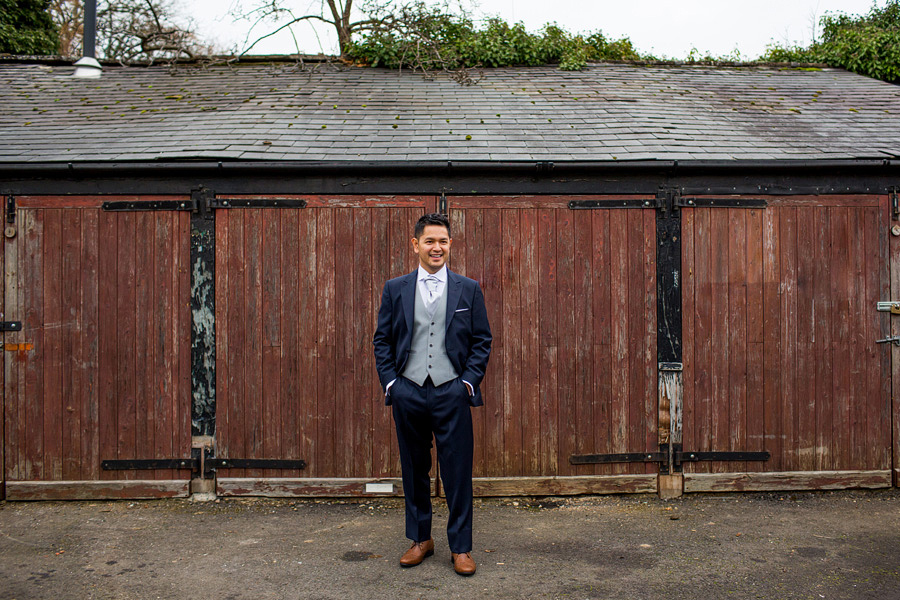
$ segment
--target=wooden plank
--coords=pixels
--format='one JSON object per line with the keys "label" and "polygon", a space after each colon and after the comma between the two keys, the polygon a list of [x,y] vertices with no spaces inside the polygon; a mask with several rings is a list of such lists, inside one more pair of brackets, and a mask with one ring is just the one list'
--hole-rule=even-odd
{"label": "wooden plank", "polygon": [[541,426],[541,405],[543,398],[541,393],[540,364],[541,348],[539,330],[535,324],[540,322],[543,317],[539,310],[539,288],[542,283],[539,278],[538,239],[538,215],[535,209],[520,210],[521,280],[520,296],[521,300],[521,337],[522,367],[520,372],[522,429],[522,473],[526,475],[541,475]]}
{"label": "wooden plank", "polygon": [[763,317],[764,345],[765,349],[763,361],[764,427],[765,435],[763,449],[770,451],[772,459],[763,466],[763,470],[783,470],[781,405],[782,395],[781,391],[783,351],[782,344],[782,322],[781,318],[783,307],[781,300],[780,225],[779,211],[766,209],[763,213],[763,252],[764,258]]}
{"label": "wooden plank", "polygon": [[[11,357],[7,357],[5,351],[0,360],[0,399],[0,500],[5,500],[5,484],[7,468],[7,462],[6,458],[7,452],[7,430],[15,421],[8,420],[7,403],[12,402],[13,394],[7,388],[8,375],[7,371],[15,361]],[[0,297],[0,314],[5,319],[12,319],[7,316],[7,296],[12,293],[8,288],[10,274],[8,270],[6,247],[14,244],[5,235],[3,240],[0,244],[0,263],[3,267],[3,275],[4,289]],[[14,336],[8,335],[6,331],[0,338],[5,348],[5,343],[13,343]],[[10,306],[17,306],[18,302],[12,302]],[[17,286],[13,289],[17,291]]]}
{"label": "wooden plank", "polygon": [[[350,350],[356,374],[352,381],[352,392],[354,413],[351,419],[353,424],[352,435],[353,456],[349,473],[354,476],[374,476],[373,458],[374,411],[384,411],[383,402],[378,402],[378,385],[373,385],[377,378],[371,341],[375,329],[380,289],[374,290],[377,284],[373,284],[373,271],[370,264],[362,263],[352,270],[352,309],[355,315],[349,320],[352,330]],[[387,241],[379,230],[373,228],[373,214],[391,209],[374,209],[353,210],[353,256],[365,256],[369,262],[373,259],[374,246],[383,246]]]}
{"label": "wooden plank", "polygon": [[[98,398],[98,448],[100,461],[118,458],[117,447],[118,432],[117,427],[117,377],[119,356],[117,352],[118,328],[117,308],[118,304],[117,272],[118,240],[118,228],[121,215],[101,212],[98,216]],[[108,471],[99,471],[99,479],[113,479],[119,475]]]}
{"label": "wooden plank", "polygon": [[[148,402],[155,419],[147,458],[174,457],[183,455],[175,445],[177,434],[174,412],[175,364],[173,358],[178,352],[176,340],[171,338],[171,322],[177,319],[174,308],[184,300],[174,298],[177,290],[173,256],[184,241],[174,237],[176,214],[161,212],[156,220],[151,244],[153,256],[151,311],[153,324],[149,331],[152,344],[152,353],[147,357],[148,369],[147,373],[150,395]],[[154,479],[175,479],[176,470],[159,470],[154,473]],[[175,351],[165,351],[168,347]]]}
{"label": "wooden plank", "polygon": [[434,196],[378,195],[374,196],[360,195],[329,195],[281,194],[273,195],[239,194],[225,195],[217,194],[217,200],[269,200],[273,199],[296,200],[307,200],[306,209],[318,208],[425,208],[429,200],[434,204]]}
{"label": "wooden plank", "polygon": [[83,361],[81,341],[83,337],[82,326],[83,313],[82,298],[82,210],[69,209],[61,212],[61,260],[60,302],[61,306],[60,325],[62,368],[60,387],[61,445],[61,480],[85,479],[82,467],[84,460],[81,454],[82,446],[82,413],[81,400]]}
{"label": "wooden plank", "polygon": [[559,456],[558,377],[558,329],[556,325],[558,317],[557,288],[556,231],[555,211],[543,208],[538,210],[538,255],[539,309],[541,317],[538,321],[537,327],[540,333],[540,447],[540,473],[544,475],[555,475],[559,473],[560,464],[568,462],[568,456]]}
{"label": "wooden plank", "polygon": [[816,350],[814,394],[815,398],[815,470],[827,470],[834,467],[831,444],[831,424],[833,420],[833,388],[832,379],[834,350],[832,339],[832,330],[834,299],[831,293],[830,276],[831,270],[829,208],[814,208],[814,220],[811,227],[817,234],[813,241],[814,245],[815,283],[814,289],[815,301],[813,307],[815,318],[814,342]]}
{"label": "wooden plank", "polygon": [[871,194],[847,195],[834,194],[823,196],[816,195],[810,196],[799,195],[795,196],[763,196],[771,207],[805,207],[810,206],[833,207],[855,207],[878,206],[880,200],[880,196]]}
{"label": "wooden plank", "polygon": [[[396,234],[390,228],[392,209],[371,210],[371,226],[376,242],[371,244],[372,252],[371,274],[372,278],[372,325],[364,347],[372,355],[372,338],[375,328],[374,324],[385,283],[391,277],[390,268],[390,255],[399,252],[406,240],[398,239]],[[391,409],[384,404],[384,392],[374,368],[374,356],[372,356],[372,364],[370,390],[366,396],[372,400],[372,475],[382,477],[393,474],[391,454],[392,432],[394,425],[391,419]],[[451,259],[454,270],[464,271],[465,243],[464,217],[457,212],[452,213],[455,241],[452,247]]]}
{"label": "wooden plank", "polygon": [[557,299],[559,308],[557,312],[558,342],[557,384],[558,392],[559,465],[558,472],[562,475],[571,475],[576,473],[576,468],[569,464],[568,458],[576,452],[577,437],[576,392],[576,369],[575,336],[576,328],[583,324],[576,322],[574,306],[576,301],[575,276],[575,242],[574,221],[576,217],[572,211],[558,210],[556,214],[556,225],[557,245],[556,249]]}
{"label": "wooden plank", "polygon": [[[246,292],[244,264],[245,260],[245,223],[248,215],[242,211],[222,211],[217,218],[217,224],[224,217],[226,230],[220,240],[227,239],[227,262],[216,270],[223,272],[223,279],[219,282],[225,284],[227,319],[225,325],[226,332],[224,341],[226,354],[221,357],[217,356],[217,370],[220,365],[225,367],[224,384],[217,392],[217,454],[222,457],[247,458],[246,403],[249,375],[245,359],[247,348],[252,342],[248,328],[248,306],[245,300]],[[245,470],[232,470],[233,475],[242,476]],[[217,323],[217,337],[220,329]]]}
{"label": "wooden plank", "polygon": [[[335,383],[334,403],[330,409],[333,413],[333,448],[335,459],[335,467],[331,475],[339,477],[348,477],[353,475],[353,462],[357,457],[353,446],[354,410],[354,381],[357,375],[357,367],[353,360],[353,329],[351,323],[360,317],[354,311],[353,274],[343,268],[346,263],[339,265],[341,261],[335,260],[333,269],[334,292],[333,317],[335,324],[335,353],[334,362],[331,366]],[[334,216],[334,238],[328,242],[333,243],[334,251],[340,253],[353,252],[354,236],[353,210],[346,208],[337,208],[333,210]]]}
{"label": "wooden plank", "polygon": [[867,233],[865,226],[864,209],[853,208],[849,212],[849,236],[846,257],[848,265],[848,289],[850,337],[849,343],[850,357],[850,376],[848,394],[849,411],[848,432],[848,460],[843,468],[856,469],[865,469],[867,465],[867,447],[877,441],[867,438],[867,388],[865,358],[865,353],[870,340],[865,340],[867,313],[878,300],[866,295],[866,273],[865,240]]}
{"label": "wooden plank", "polygon": [[696,319],[696,298],[698,282],[695,257],[697,211],[693,209],[683,209],[681,213],[682,218],[681,231],[682,290],[682,345],[683,361],[682,384],[682,424],[681,441],[687,449],[697,447],[693,440],[695,431],[694,422],[696,416],[695,377],[697,370],[694,354],[696,341],[695,329]]}
{"label": "wooden plank", "polygon": [[500,224],[501,260],[500,260],[503,301],[502,321],[503,341],[503,360],[500,375],[503,379],[503,444],[502,448],[503,460],[503,474],[509,476],[522,474],[523,465],[522,458],[523,441],[522,436],[522,344],[521,267],[520,216],[518,210],[499,210]]}
{"label": "wooden plank", "polygon": [[[694,218],[693,241],[695,251],[694,268],[695,278],[694,293],[695,303],[693,335],[693,366],[685,374],[685,378],[691,379],[695,397],[690,402],[694,415],[690,422],[685,422],[685,431],[684,444],[689,448],[695,448],[699,451],[712,451],[712,413],[714,406],[711,365],[713,360],[720,360],[718,352],[714,353],[712,344],[713,310],[712,298],[714,293],[711,279],[712,273],[711,265],[713,248],[710,231],[711,210],[707,209],[693,209]],[[703,471],[709,470],[709,465],[705,464],[685,465],[686,472]]]}
{"label": "wooden plank", "polygon": [[80,275],[82,298],[82,319],[81,336],[78,342],[81,346],[82,377],[76,391],[81,412],[81,421],[83,425],[80,454],[82,458],[81,477],[85,479],[99,479],[100,464],[99,449],[99,363],[98,346],[99,324],[99,289],[98,282],[99,260],[99,211],[86,209],[83,213],[83,224],[81,232],[81,271]]}
{"label": "wooden plank", "polygon": [[641,493],[655,493],[657,489],[657,476],[653,474],[634,474],[630,475],[534,477],[473,478],[474,495],[479,497],[542,496],[554,496]]}
{"label": "wooden plank", "polygon": [[787,208],[780,211],[780,235],[779,244],[781,267],[781,357],[781,374],[782,380],[780,406],[782,443],[781,448],[781,467],[777,470],[793,470],[797,468],[796,435],[795,417],[796,413],[797,378],[796,355],[798,351],[797,328],[797,208]]}
{"label": "wooden plank", "polygon": [[[709,367],[711,374],[711,401],[710,424],[711,450],[715,451],[729,448],[730,431],[731,385],[729,379],[729,370],[735,351],[730,345],[730,332],[729,307],[730,303],[729,270],[730,246],[728,212],[720,209],[710,209],[710,245],[711,259],[710,266],[712,318],[710,328],[713,355]],[[714,470],[722,466],[710,463],[709,468]]]}
{"label": "wooden plank", "polygon": [[[153,335],[156,320],[151,308],[153,295],[155,291],[153,245],[156,235],[156,224],[160,213],[143,212],[135,214],[135,239],[142,242],[135,244],[134,260],[135,280],[133,315],[134,323],[133,355],[129,359],[133,361],[134,413],[134,458],[153,457],[153,434],[157,424],[157,416],[155,410],[155,403],[151,401],[152,389],[151,381],[156,377],[152,371],[153,357]],[[145,473],[135,472],[127,473],[129,478],[154,479],[156,474],[152,470]]]}
{"label": "wooden plank", "polygon": [[[285,458],[310,460],[301,452],[302,420],[301,396],[304,388],[309,386],[309,380],[301,379],[300,368],[301,347],[299,333],[299,323],[307,318],[300,310],[300,248],[299,229],[300,209],[284,209],[281,213],[280,233],[280,271],[281,277],[279,293],[279,318],[281,322],[281,356],[280,383],[281,401],[279,405],[280,415],[275,423],[276,428],[280,422],[280,432],[282,441],[281,456]],[[278,474],[287,477],[300,476],[300,471],[282,471]]]}
{"label": "wooden plank", "polygon": [[[642,352],[637,366],[642,387],[642,418],[638,425],[641,430],[637,436],[638,442],[645,451],[656,450],[658,406],[657,321],[657,299],[656,276],[657,269],[656,246],[656,214],[648,210],[638,212],[638,217],[643,223],[641,239],[643,245],[642,252],[643,256],[641,274],[643,288],[640,294],[644,304],[644,314],[639,322],[643,329]],[[642,469],[645,474],[657,473],[657,466],[646,462]]]}
{"label": "wooden plank", "polygon": [[[261,304],[262,338],[260,342],[262,349],[262,379],[261,384],[262,392],[261,403],[263,439],[262,450],[264,457],[284,457],[282,421],[287,420],[282,401],[281,381],[282,359],[282,303],[281,220],[284,210],[261,210],[260,215],[260,224],[262,236],[260,242],[261,263],[260,267],[261,283]],[[262,475],[268,477],[280,475],[278,470],[263,470]]]}
{"label": "wooden plank", "polygon": [[[748,211],[744,209],[727,209],[728,227],[728,244],[729,252],[727,270],[727,287],[728,291],[727,320],[728,366],[727,376],[728,396],[728,434],[723,440],[727,445],[727,450],[740,451],[747,448],[747,414],[746,410],[748,369],[747,364],[747,232],[746,219]],[[745,464],[733,463],[725,463],[715,466],[722,470],[731,471],[744,468]]]}
{"label": "wooden plank", "polygon": [[93,500],[108,499],[144,499],[183,498],[189,495],[189,480],[185,478],[177,480],[167,480],[71,481],[19,481],[7,483],[7,499],[13,501]]}
{"label": "wooden plank", "polygon": [[797,437],[797,466],[799,470],[808,471],[816,468],[816,406],[817,402],[816,385],[816,365],[823,360],[822,352],[816,339],[816,287],[817,277],[815,256],[816,242],[814,237],[821,234],[815,228],[815,207],[804,207],[797,211],[797,340],[798,346],[796,355],[797,375],[797,394],[793,401],[796,409]]}
{"label": "wooden plank", "polygon": [[237,456],[230,447],[233,409],[235,404],[230,385],[231,378],[230,373],[235,359],[231,354],[230,340],[235,331],[232,325],[232,308],[230,304],[230,288],[241,273],[230,264],[231,244],[230,231],[234,226],[232,217],[239,214],[235,211],[219,211],[215,220],[215,261],[214,286],[216,349],[216,420],[215,431],[217,456]]}
{"label": "wooden plank", "polygon": [[[764,257],[763,210],[750,210],[747,215],[747,286],[746,295],[747,317],[747,400],[746,407],[747,427],[746,446],[738,450],[759,451],[765,450],[765,406],[764,371],[765,337],[764,324],[765,314],[764,277]],[[763,470],[764,464],[750,462],[743,465],[743,470],[754,471]]]}
{"label": "wooden plank", "polygon": [[[484,273],[484,244],[483,211],[476,209],[461,211],[456,211],[459,226],[465,233],[465,256],[466,276],[479,282],[485,294]],[[473,473],[477,476],[487,474],[487,466],[486,415],[492,412],[499,400],[491,395],[489,386],[496,368],[496,360],[492,354],[482,385],[482,394],[484,398],[484,406],[472,411],[473,423],[474,450],[473,457]],[[495,323],[491,322],[495,346],[497,343],[497,332]]]}
{"label": "wooden plank", "polygon": [[317,295],[318,284],[317,229],[317,211],[304,210],[299,212],[299,223],[298,288],[299,308],[298,315],[299,327],[298,332],[300,351],[298,357],[301,382],[298,412],[298,425],[300,432],[300,457],[306,459],[309,466],[307,470],[310,475],[317,476],[320,472],[317,458],[320,441],[317,435],[317,364],[318,318]]}
{"label": "wooden plank", "polygon": [[[891,462],[894,474],[893,485],[900,488],[900,347],[890,343],[890,356],[891,416],[890,421],[892,425],[892,453]],[[889,255],[889,266],[890,296],[880,298],[887,301],[900,297],[900,244],[897,237],[891,236],[890,241],[884,242],[883,249],[886,245]],[[886,325],[882,323],[882,328],[887,327],[891,336],[900,336],[900,319],[888,317]],[[890,224],[885,215],[881,221],[885,237]],[[887,209],[883,210],[887,213]]]}
{"label": "wooden plank", "polygon": [[[8,478],[13,479],[18,477],[18,458],[23,442],[20,432],[19,393],[19,383],[22,378],[22,366],[28,355],[24,352],[13,355],[3,352],[2,389],[3,395],[0,399],[0,423],[3,427],[3,431],[0,435],[0,498],[5,498],[5,482]],[[13,238],[5,237],[0,245],[0,261],[3,265],[4,290],[0,300],[0,310],[7,320],[21,320],[23,306],[20,300],[19,269],[19,248],[22,243],[23,211],[17,211],[17,236]],[[5,332],[2,336],[4,343],[24,343],[24,332]]]}
{"label": "wooden plank", "polygon": [[[655,196],[637,195],[626,195],[580,195],[576,197],[549,195],[545,196],[535,195],[503,195],[481,196],[461,196],[453,197],[452,201],[455,206],[461,209],[544,209],[569,211],[569,202],[574,199],[579,201],[590,200],[612,201],[617,200],[655,200]],[[577,212],[582,212],[586,215],[595,211],[587,210],[578,210]]]}
{"label": "wooden plank", "polygon": [[[246,329],[245,348],[243,352],[245,368],[244,408],[245,458],[266,458],[265,453],[266,424],[264,415],[263,358],[262,328],[263,324],[262,282],[264,234],[262,230],[263,222],[263,210],[259,209],[246,210],[244,239],[245,251],[243,267],[244,271],[244,300],[246,304]],[[249,471],[247,475],[260,476],[261,472]]]}
{"label": "wooden plank", "polygon": [[[117,441],[116,454],[119,459],[138,458],[136,450],[136,373],[135,364],[137,356],[135,346],[136,330],[136,243],[137,237],[136,214],[125,213],[118,216],[118,261],[116,267],[117,311],[117,323],[115,351],[117,359],[115,401],[117,409]],[[136,478],[133,472],[127,472],[119,476],[123,478]]]}
{"label": "wooden plank", "polygon": [[[609,217],[610,277],[610,291],[611,305],[610,332],[611,360],[609,364],[612,392],[610,411],[610,452],[628,452],[629,400],[633,392],[628,375],[628,357],[630,353],[628,333],[628,305],[634,299],[630,297],[628,283],[628,249],[627,211],[611,211]],[[610,473],[624,473],[624,465],[610,465]],[[560,456],[560,462],[568,461],[569,455]]]}
{"label": "wooden plank", "polygon": [[[611,453],[611,404],[613,400],[612,378],[609,367],[611,360],[610,330],[613,317],[611,313],[610,250],[610,211],[591,211],[592,231],[592,266],[593,288],[591,302],[592,321],[590,330],[592,346],[592,397],[593,433],[590,453]],[[610,472],[608,465],[594,465],[593,474],[598,475]]]}
{"label": "wooden plank", "polygon": [[[299,497],[357,497],[402,496],[402,482],[400,478],[281,478],[274,479],[256,478],[218,478],[217,483],[217,494],[221,496]],[[379,489],[385,489],[384,486],[391,486],[391,492],[379,492],[367,491],[367,486],[374,485]]]}
{"label": "wooden plank", "polygon": [[48,480],[62,480],[62,438],[63,434],[62,375],[64,358],[62,352],[63,309],[61,305],[62,250],[61,211],[47,209],[44,213],[44,233],[42,248],[44,270],[42,274],[44,287],[43,302],[44,326],[44,342],[45,350],[42,389],[43,387],[43,471],[41,479]]}
{"label": "wooden plank", "polygon": [[173,405],[173,430],[175,438],[175,456],[184,456],[189,455],[192,443],[191,410],[192,397],[191,384],[191,329],[192,317],[190,304],[185,299],[190,297],[191,284],[190,265],[190,254],[191,216],[186,213],[177,213],[174,217],[176,227],[173,245],[175,260],[173,269],[176,280],[176,287],[173,298],[175,319],[171,320],[171,330],[170,339],[174,340],[173,345],[176,349],[176,363],[177,381],[172,399]]}
{"label": "wooden plank", "polygon": [[[870,441],[868,447],[867,468],[880,469],[888,468],[891,464],[891,375],[890,350],[874,341],[890,336],[890,318],[889,314],[872,311],[870,304],[864,307],[867,317],[865,339],[867,343],[867,412],[869,416],[867,423],[867,437]],[[867,210],[866,239],[866,303],[890,297],[890,217],[889,198],[884,196],[880,208]]]}
{"label": "wooden plank", "polygon": [[848,263],[847,254],[850,242],[850,210],[846,208],[833,208],[831,214],[831,292],[835,302],[833,327],[834,365],[833,371],[834,399],[834,407],[831,436],[835,469],[844,470],[851,464],[850,449],[850,381],[851,359],[850,352],[851,334],[850,267]]}
{"label": "wooden plank", "polygon": [[317,270],[318,274],[317,299],[318,333],[317,350],[318,354],[316,379],[317,387],[317,453],[316,458],[320,467],[318,472],[320,476],[335,476],[339,467],[335,462],[335,427],[334,414],[337,408],[335,401],[336,390],[335,369],[336,326],[335,322],[336,312],[335,250],[334,246],[335,226],[334,210],[330,209],[321,209],[317,215]]}
{"label": "wooden plank", "polygon": [[[592,211],[578,211],[573,213],[574,244],[572,251],[574,256],[573,265],[573,296],[571,300],[571,312],[576,320],[573,330],[574,370],[573,391],[574,405],[571,413],[574,419],[574,446],[572,453],[583,454],[594,452],[593,377],[592,335],[593,331],[593,276],[594,268],[592,264],[594,241]],[[582,467],[578,466],[573,468],[573,473],[586,474],[595,470],[592,465]]]}
{"label": "wooden plank", "polygon": [[501,243],[501,210],[486,210],[482,212],[483,226],[483,270],[481,282],[493,338],[491,355],[487,372],[482,385],[482,391],[486,399],[482,414],[484,418],[484,473],[488,475],[503,475],[504,455],[504,419],[505,411],[504,382],[502,370],[505,360],[505,321],[503,317],[504,298],[503,294],[501,257],[505,251]]}
{"label": "wooden plank", "polygon": [[804,471],[765,473],[745,473],[685,474],[684,483],[684,493],[735,492],[792,491],[854,489],[874,489],[891,487],[891,472],[887,470],[859,471],[845,470],[836,471]]}

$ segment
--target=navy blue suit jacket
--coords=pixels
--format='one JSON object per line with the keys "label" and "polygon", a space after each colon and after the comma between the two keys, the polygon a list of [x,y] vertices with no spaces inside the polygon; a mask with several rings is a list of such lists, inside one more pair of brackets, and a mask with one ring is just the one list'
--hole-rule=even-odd
{"label": "navy blue suit jacket", "polygon": [[[445,348],[451,363],[460,378],[472,384],[475,392],[470,401],[473,406],[483,405],[480,387],[488,361],[492,339],[483,294],[477,281],[456,274],[448,269]],[[409,356],[413,328],[415,297],[417,290],[417,271],[389,280],[385,285],[373,340],[376,368],[383,389],[403,372]],[[388,394],[385,400],[387,405],[392,403]]]}

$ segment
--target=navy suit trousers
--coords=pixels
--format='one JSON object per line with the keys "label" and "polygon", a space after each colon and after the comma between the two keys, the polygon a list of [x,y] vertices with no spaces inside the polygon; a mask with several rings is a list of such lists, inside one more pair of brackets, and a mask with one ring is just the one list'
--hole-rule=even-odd
{"label": "navy suit trousers", "polygon": [[459,377],[435,388],[429,377],[422,387],[402,376],[389,388],[399,444],[406,512],[406,536],[416,543],[431,538],[432,512],[430,479],[432,436],[436,443],[441,478],[449,510],[447,529],[448,542],[451,552],[462,553],[472,551],[473,492],[472,488],[473,436],[471,412],[468,390]]}

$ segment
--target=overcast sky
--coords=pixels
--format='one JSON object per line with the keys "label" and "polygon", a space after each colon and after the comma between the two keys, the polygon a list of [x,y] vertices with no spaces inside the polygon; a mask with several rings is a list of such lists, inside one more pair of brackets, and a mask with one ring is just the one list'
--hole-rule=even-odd
{"label": "overcast sky", "polygon": [[[812,38],[814,25],[825,12],[865,13],[875,4],[883,7],[886,0],[759,0],[752,1],[706,0],[552,0],[477,0],[477,9],[470,16],[475,19],[496,15],[512,23],[522,21],[529,30],[539,30],[544,23],[555,22],[571,32],[588,32],[600,29],[608,38],[629,37],[639,51],[681,60],[695,48],[702,54],[709,53],[718,56],[731,54],[737,49],[745,60],[757,58],[772,41],[808,44]],[[214,40],[222,51],[241,50],[251,25],[247,22],[235,22],[228,12],[237,0],[195,0],[183,3],[184,11],[194,19],[201,36]],[[302,23],[293,30],[301,52],[313,54],[321,52],[331,54],[336,52],[336,38],[327,26],[311,27]],[[287,54],[296,52],[295,42],[288,32],[256,44],[250,54]],[[299,14],[318,10],[322,0],[281,0]],[[263,25],[249,39],[258,38],[271,25]],[[243,0],[247,6],[255,0]]]}

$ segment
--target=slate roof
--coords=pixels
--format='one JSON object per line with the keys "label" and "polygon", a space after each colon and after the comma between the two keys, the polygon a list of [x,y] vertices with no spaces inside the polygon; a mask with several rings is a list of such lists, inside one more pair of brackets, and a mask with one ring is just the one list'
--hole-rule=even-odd
{"label": "slate roof", "polygon": [[491,69],[477,85],[464,86],[441,76],[430,80],[416,73],[320,64],[302,67],[293,63],[208,66],[105,66],[101,79],[73,79],[71,65],[0,63],[0,162],[137,161],[196,159],[289,161],[526,160],[561,161],[811,159],[900,158],[900,87],[835,69],[808,70],[773,66],[734,66],[596,64],[580,72],[563,72],[554,67]]}

